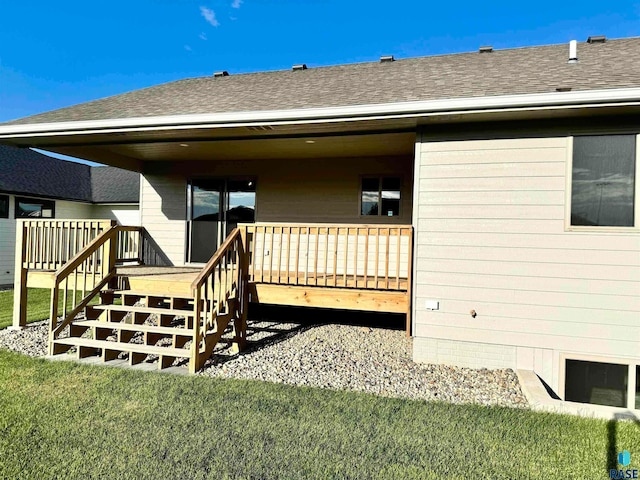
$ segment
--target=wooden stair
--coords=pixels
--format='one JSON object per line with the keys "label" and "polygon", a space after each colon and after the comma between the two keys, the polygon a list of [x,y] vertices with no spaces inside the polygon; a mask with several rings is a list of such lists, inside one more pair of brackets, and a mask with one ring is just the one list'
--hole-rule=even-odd
{"label": "wooden stair", "polygon": [[69,327],[67,336],[53,339],[53,355],[67,352],[74,347],[78,359],[94,356],[100,356],[104,362],[128,357],[130,365],[156,360],[160,369],[169,367],[178,359],[185,359],[185,365],[191,356],[191,346],[194,336],[194,298],[183,296],[169,296],[126,290],[122,291],[106,290],[100,292],[101,304],[86,306],[84,320],[75,320]]}

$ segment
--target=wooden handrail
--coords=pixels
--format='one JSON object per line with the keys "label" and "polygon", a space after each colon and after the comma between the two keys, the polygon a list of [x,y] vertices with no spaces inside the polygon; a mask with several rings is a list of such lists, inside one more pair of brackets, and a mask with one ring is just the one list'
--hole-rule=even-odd
{"label": "wooden handrail", "polygon": [[193,338],[191,349],[190,371],[195,372],[211,354],[215,345],[219,342],[228,325],[232,322],[235,348],[240,349],[246,340],[246,316],[249,299],[248,286],[248,263],[245,246],[246,240],[246,229],[235,228],[216,251],[191,284],[193,296],[194,313]]}
{"label": "wooden handrail", "polygon": [[191,285],[192,290],[198,289],[203,285],[207,278],[213,271],[222,258],[227,252],[233,243],[240,234],[240,228],[236,227],[217,250],[200,272]]}

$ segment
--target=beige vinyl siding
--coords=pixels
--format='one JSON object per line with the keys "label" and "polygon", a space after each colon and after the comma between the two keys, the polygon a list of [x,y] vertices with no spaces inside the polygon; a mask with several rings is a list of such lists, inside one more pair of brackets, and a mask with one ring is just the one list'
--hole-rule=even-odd
{"label": "beige vinyl siding", "polygon": [[140,214],[138,205],[115,205],[100,204],[98,205],[93,205],[92,210],[92,218],[99,219],[107,219],[116,220],[120,225],[131,226],[136,226],[140,224]]}
{"label": "beige vinyl siding", "polygon": [[[570,143],[568,137],[441,141],[425,134],[418,150],[417,164],[419,190],[415,209],[416,243],[414,310],[415,359],[458,358],[475,366],[483,360],[482,345],[504,346],[498,357],[484,359],[487,366],[534,368],[554,388],[558,387],[559,354],[566,352],[637,358],[640,353],[640,234],[631,232],[619,233],[593,231],[565,232],[566,174]],[[452,346],[457,342],[473,351],[475,360],[459,355]],[[427,299],[439,301],[439,310],[425,310]],[[474,319],[470,314],[473,309],[478,313]]]}
{"label": "beige vinyl siding", "polygon": [[92,205],[87,203],[74,202],[61,200],[55,200],[55,218],[60,219],[79,219],[92,218]]}
{"label": "beige vinyl siding", "polygon": [[[413,159],[409,157],[378,157],[372,158],[232,161],[218,162],[202,161],[198,162],[167,164],[148,164],[144,174],[141,195],[141,222],[175,265],[183,263],[185,258],[186,218],[186,184],[189,177],[255,177],[257,181],[256,202],[256,221],[261,222],[371,224],[411,224],[412,210]],[[360,182],[363,175],[400,176],[402,184],[400,217],[360,216]]]}
{"label": "beige vinyl siding", "polygon": [[186,178],[180,175],[146,174],[141,176],[141,190],[140,221],[156,244],[173,265],[181,265],[185,263]]}

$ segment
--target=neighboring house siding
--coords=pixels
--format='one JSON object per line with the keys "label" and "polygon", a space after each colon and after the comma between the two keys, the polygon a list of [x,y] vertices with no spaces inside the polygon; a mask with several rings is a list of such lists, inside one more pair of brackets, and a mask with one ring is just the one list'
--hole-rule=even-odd
{"label": "neighboring house siding", "polygon": [[[14,279],[15,259],[15,240],[16,232],[15,209],[15,196],[10,194],[9,219],[0,219],[0,285],[6,285],[13,284]],[[92,205],[84,203],[74,202],[59,200],[55,200],[55,219],[74,219],[91,218]],[[21,195],[24,197],[38,199],[45,199],[47,198],[30,195]]]}
{"label": "neighboring house siding", "polygon": [[[417,148],[417,205],[414,209],[416,230],[414,304],[414,360],[456,364],[461,366],[499,368],[504,367],[533,369],[554,389],[558,388],[559,354],[567,352],[618,357],[637,357],[640,334],[640,239],[639,233],[565,232],[565,194],[569,139],[565,137],[446,141],[425,136]],[[439,300],[439,310],[426,310],[426,300]],[[470,314],[471,310],[478,312],[474,319]]]}
{"label": "neighboring house siding", "polygon": [[[186,180],[191,177],[257,177],[256,208],[256,221],[262,222],[323,223],[386,224],[411,224],[413,171],[413,159],[409,157],[379,157],[371,158],[277,160],[265,160],[233,162],[196,162],[173,165],[148,165],[141,186],[141,222],[159,246],[175,265],[184,263],[186,230]],[[377,175],[400,176],[402,181],[401,204],[400,216],[394,217],[359,216],[360,181],[362,175]]]}
{"label": "neighboring house siding", "polygon": [[[55,219],[115,219],[126,225],[139,225],[139,210],[137,205],[124,206],[116,205],[98,205],[60,200],[53,200],[55,204]],[[15,218],[15,195],[9,195],[9,219],[0,219],[0,285],[12,285],[14,280],[16,223]],[[22,195],[28,198],[43,199],[45,198],[29,195]]]}
{"label": "neighboring house siding", "polygon": [[92,218],[92,205],[87,203],[74,202],[59,200],[54,201],[56,205],[55,216],[56,219],[79,219]]}
{"label": "neighboring house siding", "polygon": [[107,219],[116,220],[120,225],[131,226],[136,226],[140,224],[140,213],[138,205],[93,205],[92,210],[92,218],[99,219]]}
{"label": "neighboring house siding", "polygon": [[8,285],[13,283],[14,260],[15,250],[15,227],[16,223],[14,217],[15,196],[9,194],[9,217],[6,219],[0,219],[0,285]]}

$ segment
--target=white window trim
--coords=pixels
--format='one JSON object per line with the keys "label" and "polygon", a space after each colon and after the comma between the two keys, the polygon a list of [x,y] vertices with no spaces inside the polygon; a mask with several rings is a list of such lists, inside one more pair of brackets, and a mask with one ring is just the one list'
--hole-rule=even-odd
{"label": "white window trim", "polygon": [[[628,379],[626,403],[628,405],[624,407],[618,407],[606,406],[613,408],[622,408],[630,410],[634,410],[640,412],[640,409],[635,409],[635,402],[636,394],[635,390],[636,384],[636,375],[637,367],[640,366],[640,360],[631,358],[617,357],[612,357],[597,355],[584,355],[569,353],[560,353],[559,390],[557,393],[563,401],[566,401],[565,397],[566,379],[566,360],[573,360],[589,362],[594,362],[624,365],[628,366]],[[571,402],[586,405],[602,406],[603,405],[589,403]]]}
{"label": "white window trim", "polygon": [[[640,232],[640,134],[636,134],[635,178],[634,183],[635,188],[634,195],[634,226],[627,227],[587,226],[579,226],[571,225],[572,174],[573,166],[573,135],[567,138],[567,154],[565,182],[565,231],[570,232],[627,233]],[[588,135],[597,136],[597,135],[608,136],[618,134],[613,132],[599,133],[592,132],[584,135]],[[619,134],[624,134],[628,135],[629,133],[620,132]]]}

